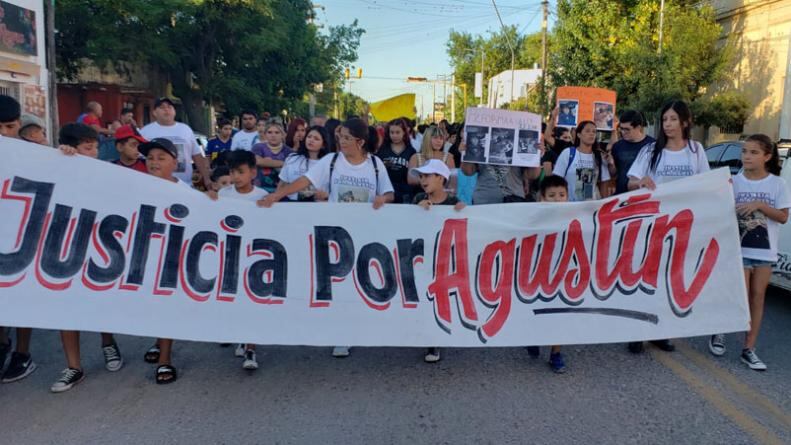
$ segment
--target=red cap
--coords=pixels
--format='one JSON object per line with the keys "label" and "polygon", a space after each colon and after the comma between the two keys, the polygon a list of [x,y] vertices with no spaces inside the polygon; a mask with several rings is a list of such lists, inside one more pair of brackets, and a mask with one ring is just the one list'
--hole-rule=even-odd
{"label": "red cap", "polygon": [[137,140],[142,143],[146,143],[148,141],[142,137],[136,128],[130,125],[123,125],[118,128],[115,132],[114,137],[117,140],[121,140],[129,138],[133,138]]}

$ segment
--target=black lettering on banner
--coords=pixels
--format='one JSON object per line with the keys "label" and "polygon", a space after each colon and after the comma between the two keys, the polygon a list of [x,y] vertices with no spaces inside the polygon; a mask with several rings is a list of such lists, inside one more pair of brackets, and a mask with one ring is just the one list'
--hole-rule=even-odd
{"label": "black lettering on banner", "polygon": [[[358,254],[356,268],[359,282],[366,297],[377,303],[388,303],[396,293],[398,289],[398,284],[395,277],[395,267],[393,259],[388,249],[385,245],[378,243],[371,243],[364,246]],[[374,284],[371,278],[371,267],[370,267],[372,260],[378,263],[383,285],[381,288],[377,288]]]}
{"label": "black lettering on banner", "polygon": [[20,221],[20,231],[23,224],[25,225],[21,243],[15,252],[5,253],[0,253],[0,275],[7,276],[16,274],[26,269],[35,258],[38,242],[40,238],[55,184],[35,181],[15,176],[10,188],[11,192],[18,193],[33,194],[32,205],[30,205],[30,197],[20,198],[11,197],[7,199],[15,199],[24,200],[29,208],[29,214],[26,220]]}
{"label": "black lettering on banner", "polygon": [[[52,221],[46,236],[40,260],[41,270],[52,278],[61,279],[69,278],[78,273],[83,266],[97,213],[90,210],[81,210],[76,227],[68,236],[70,240],[70,245],[64,245],[64,239],[71,230],[72,218],[72,207],[56,204]],[[69,253],[63,259],[62,249]]]}
{"label": "black lettering on banner", "polygon": [[[316,301],[332,301],[332,277],[344,278],[351,272],[354,265],[354,244],[350,235],[344,228],[333,226],[315,226],[314,231],[314,247],[316,258],[315,274],[317,283],[316,296]],[[331,244],[333,242],[338,250],[338,262],[331,262],[330,254]]]}
{"label": "black lettering on banner", "polygon": [[[256,298],[265,299],[268,297],[287,298],[287,276],[288,272],[287,265],[287,252],[283,245],[276,241],[265,239],[255,239],[252,243],[252,251],[257,252],[268,252],[272,258],[259,260],[253,263],[249,268],[247,275],[248,288],[250,296],[253,301],[265,303],[269,301],[256,301]],[[267,280],[267,275],[271,275],[271,280]]]}
{"label": "black lettering on banner", "polygon": [[190,243],[184,260],[186,264],[185,270],[187,282],[192,289],[201,294],[208,294],[214,288],[216,281],[216,277],[208,278],[201,276],[199,268],[200,264],[201,255],[206,245],[210,245],[216,247],[218,243],[218,236],[215,232],[202,231],[195,234]]}
{"label": "black lettering on banner", "polygon": [[242,239],[240,236],[232,235],[227,235],[225,243],[223,271],[221,286],[221,293],[229,295],[236,294],[238,287],[241,243]]}
{"label": "black lettering on banner", "polygon": [[[129,268],[127,276],[125,280],[125,284],[142,285],[145,273],[147,259],[148,259],[151,237],[155,234],[164,234],[166,229],[166,225],[155,221],[156,207],[147,205],[141,205],[139,215],[139,219],[133,240],[133,245],[131,258],[129,262]],[[164,271],[168,271],[167,266]]]}
{"label": "black lettering on banner", "polygon": [[415,259],[424,257],[424,239],[413,240],[409,239],[401,239],[397,241],[399,267],[401,283],[404,294],[404,301],[407,303],[418,303],[419,299],[415,281],[414,270],[414,263]]}
{"label": "black lettering on banner", "polygon": [[182,244],[184,237],[185,227],[172,224],[169,227],[165,255],[160,273],[160,278],[157,287],[160,289],[176,289],[178,284],[179,261]]}
{"label": "black lettering on banner", "polygon": [[107,255],[107,265],[103,267],[98,265],[93,259],[90,259],[87,268],[87,275],[90,280],[95,283],[100,284],[112,283],[122,275],[125,267],[125,254],[123,246],[120,241],[116,238],[115,233],[119,232],[123,233],[127,230],[129,223],[127,219],[118,215],[109,215],[103,219],[98,228],[98,239]]}

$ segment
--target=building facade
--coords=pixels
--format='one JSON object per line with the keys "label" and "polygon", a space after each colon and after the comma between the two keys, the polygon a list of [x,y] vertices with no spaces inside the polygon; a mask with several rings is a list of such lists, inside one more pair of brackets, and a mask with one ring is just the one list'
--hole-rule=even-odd
{"label": "building facade", "polygon": [[542,69],[521,69],[514,70],[513,77],[514,82],[513,95],[513,100],[511,95],[512,91],[511,85],[512,77],[511,70],[504,71],[490,78],[488,82],[488,95],[487,106],[490,108],[498,108],[503,105],[522,98],[526,98],[530,90],[536,85],[542,74]]}
{"label": "building facade", "polygon": [[[723,27],[723,39],[731,38],[735,46],[735,53],[724,88],[737,90],[745,94],[751,105],[751,114],[741,134],[764,133],[774,139],[791,138],[791,0],[711,0],[710,4],[715,8],[718,23]],[[712,131],[710,143],[736,136]]]}

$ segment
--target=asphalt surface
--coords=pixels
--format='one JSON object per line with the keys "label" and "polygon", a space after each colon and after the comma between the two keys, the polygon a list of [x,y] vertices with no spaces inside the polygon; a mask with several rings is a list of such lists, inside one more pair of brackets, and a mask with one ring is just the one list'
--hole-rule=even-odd
{"label": "asphalt surface", "polygon": [[233,349],[205,343],[177,342],[174,357],[181,379],[169,386],[154,385],[153,368],[141,359],[151,339],[120,336],[118,341],[127,364],[117,374],[104,371],[99,334],[82,334],[82,349],[86,380],[69,392],[51,395],[49,388],[65,365],[57,332],[35,330],[32,349],[39,370],[21,382],[0,385],[0,444],[184,443],[203,444],[432,443],[651,444],[791,444],[791,294],[770,290],[758,353],[770,369],[763,373],[752,371],[738,361],[742,335],[729,335],[727,356],[715,359],[707,351],[707,338],[677,340],[678,350],[669,354],[647,346],[645,354],[631,355],[624,345],[572,346],[563,348],[569,371],[563,375],[553,375],[546,362],[548,351],[543,348],[541,359],[531,360],[523,348],[443,350],[443,361],[434,365],[422,363],[422,349],[396,348],[355,348],[347,359],[331,358],[328,348],[288,347],[259,347],[260,369],[252,374],[241,369],[241,359],[233,357]]}

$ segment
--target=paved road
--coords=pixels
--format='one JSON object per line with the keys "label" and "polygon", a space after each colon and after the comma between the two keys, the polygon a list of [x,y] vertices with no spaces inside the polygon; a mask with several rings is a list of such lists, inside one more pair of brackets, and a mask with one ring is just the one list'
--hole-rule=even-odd
{"label": "paved road", "polygon": [[531,361],[523,349],[446,349],[442,362],[434,365],[423,364],[421,350],[404,348],[357,348],[348,359],[333,359],[328,348],[264,347],[259,354],[261,369],[252,375],[244,371],[230,349],[211,344],[179,342],[175,356],[182,378],[173,385],[161,387],[153,384],[153,368],[141,361],[150,339],[120,337],[119,342],[128,364],[116,375],[103,370],[98,334],[83,335],[83,353],[87,379],[68,393],[50,395],[48,388],[64,365],[56,331],[35,331],[33,349],[40,368],[25,381],[0,386],[0,444],[180,443],[277,444],[306,443],[397,443],[688,444],[791,444],[791,295],[775,291],[769,296],[765,323],[758,351],[770,368],[765,374],[751,371],[738,361],[739,335],[728,336],[728,356],[718,359],[709,356],[703,337],[678,341],[679,350],[670,354],[650,348],[641,356],[630,355],[622,344],[565,348],[570,372],[564,375],[552,375],[544,359]]}

